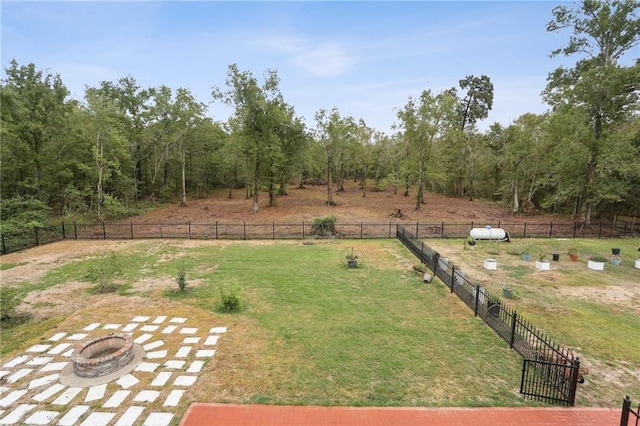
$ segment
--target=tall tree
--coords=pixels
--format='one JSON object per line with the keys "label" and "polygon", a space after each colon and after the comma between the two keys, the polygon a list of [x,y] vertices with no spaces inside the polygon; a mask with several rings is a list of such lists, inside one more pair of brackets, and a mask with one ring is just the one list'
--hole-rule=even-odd
{"label": "tall tree", "polygon": [[323,148],[325,155],[327,178],[327,199],[326,204],[330,206],[337,205],[333,199],[333,182],[344,151],[344,147],[354,135],[355,129],[355,124],[352,117],[341,117],[339,110],[334,107],[328,115],[326,110],[321,109],[316,112],[315,117],[316,123],[315,136]]}
{"label": "tall tree", "polygon": [[640,20],[638,13],[640,2],[636,0],[624,0],[607,2],[592,0],[585,0],[574,6],[558,6],[553,9],[554,19],[548,23],[546,30],[554,32],[568,29],[572,31],[567,46],[552,52],[552,56],[562,54],[566,56],[579,54],[580,58],[572,68],[559,67],[549,75],[544,97],[546,101],[556,109],[577,108],[584,112],[576,116],[583,116],[592,133],[579,141],[587,149],[588,155],[579,198],[578,220],[584,225],[589,225],[596,205],[609,195],[598,190],[606,187],[597,183],[599,162],[604,161],[603,154],[611,132],[638,109],[638,97],[640,89],[640,60],[629,66],[620,65],[620,59],[640,42]]}
{"label": "tall tree", "polygon": [[241,136],[238,140],[244,143],[245,151],[251,172],[252,193],[253,197],[252,212],[256,213],[260,211],[259,200],[259,193],[264,175],[268,179],[270,204],[273,204],[277,169],[283,158],[282,142],[283,138],[283,127],[292,125],[291,117],[288,113],[292,109],[285,103],[279,88],[279,78],[275,70],[267,70],[263,84],[259,84],[257,79],[248,71],[241,72],[235,63],[228,68],[226,83],[228,90],[224,92],[218,88],[213,88],[212,95],[215,100],[219,100],[234,108],[234,119]]}
{"label": "tall tree", "polygon": [[22,67],[14,59],[5,71],[7,76],[2,82],[0,116],[2,124],[2,143],[3,147],[2,168],[2,191],[4,199],[18,194],[38,197],[48,204],[50,196],[48,185],[54,178],[57,166],[49,161],[49,155],[64,146],[67,130],[67,116],[71,110],[71,104],[67,101],[68,91],[59,75],[37,69],[33,62]]}
{"label": "tall tree", "polygon": [[417,181],[417,191],[415,209],[419,211],[424,203],[424,188],[426,184],[427,172],[427,167],[435,144],[438,139],[443,137],[450,131],[455,119],[455,107],[456,99],[449,90],[435,95],[429,90],[424,90],[418,99],[410,98],[405,106],[397,112],[399,126],[408,145],[411,159],[414,159],[414,171]]}
{"label": "tall tree", "polygon": [[[96,167],[96,193],[97,197],[96,204],[97,219],[101,221],[105,219],[105,203],[108,192],[106,185],[109,179],[120,172],[120,167],[127,155],[120,113],[116,102],[100,89],[87,88],[85,97],[88,111],[91,115],[88,125],[88,134],[94,144],[94,159]],[[109,201],[113,201],[110,196]]]}

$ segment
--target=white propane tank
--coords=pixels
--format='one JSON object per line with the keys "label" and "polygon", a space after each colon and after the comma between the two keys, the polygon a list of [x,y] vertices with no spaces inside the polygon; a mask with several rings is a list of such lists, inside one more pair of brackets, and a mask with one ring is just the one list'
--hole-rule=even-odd
{"label": "white propane tank", "polygon": [[470,237],[479,240],[492,240],[509,241],[509,237],[507,232],[501,228],[492,228],[489,226],[482,228],[472,228],[470,231]]}

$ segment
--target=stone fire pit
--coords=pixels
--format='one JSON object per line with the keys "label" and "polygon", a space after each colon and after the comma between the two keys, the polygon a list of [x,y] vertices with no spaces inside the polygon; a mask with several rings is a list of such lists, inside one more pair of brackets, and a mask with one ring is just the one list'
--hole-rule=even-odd
{"label": "stone fire pit", "polygon": [[71,358],[75,375],[85,378],[91,378],[104,376],[121,369],[127,365],[134,357],[134,343],[133,338],[130,334],[122,333],[117,333],[90,339],[79,343],[72,354]]}

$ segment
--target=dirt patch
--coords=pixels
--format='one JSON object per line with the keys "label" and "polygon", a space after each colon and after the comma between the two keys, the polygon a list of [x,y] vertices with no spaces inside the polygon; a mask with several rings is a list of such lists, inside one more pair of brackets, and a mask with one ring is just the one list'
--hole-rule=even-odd
{"label": "dirt patch", "polygon": [[598,303],[603,303],[608,305],[613,304],[624,306],[635,309],[640,314],[640,307],[638,307],[637,302],[640,298],[640,286],[617,286],[608,286],[603,288],[585,287],[559,287],[555,289],[562,294],[569,297],[591,301]]}
{"label": "dirt patch", "polygon": [[396,195],[392,189],[384,191],[367,191],[365,197],[356,182],[345,182],[345,192],[335,193],[333,198],[337,206],[326,206],[327,186],[309,186],[303,189],[293,187],[288,190],[288,195],[278,197],[275,207],[267,207],[267,193],[260,193],[261,212],[251,213],[252,199],[246,199],[244,190],[233,190],[231,199],[227,195],[227,191],[221,191],[203,199],[190,199],[186,206],[168,205],[134,218],[135,223],[155,224],[164,223],[214,223],[219,220],[228,223],[279,221],[297,223],[301,221],[309,221],[316,217],[335,215],[340,222],[346,223],[355,221],[372,222],[380,222],[397,221],[391,217],[399,211],[406,217],[401,220],[439,223],[443,221],[450,223],[475,222],[479,223],[516,220],[534,223],[564,222],[568,219],[555,216],[514,214],[507,208],[499,204],[444,196],[430,193],[425,194],[425,204],[421,210],[415,211],[415,192],[405,197],[400,190]]}

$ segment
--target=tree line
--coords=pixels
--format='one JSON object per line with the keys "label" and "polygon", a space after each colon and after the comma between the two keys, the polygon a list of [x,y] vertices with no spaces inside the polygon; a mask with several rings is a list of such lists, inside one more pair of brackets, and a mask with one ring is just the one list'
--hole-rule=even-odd
{"label": "tree line", "polygon": [[260,210],[260,194],[266,191],[270,207],[276,204],[278,196],[286,195],[288,185],[326,184],[328,205],[334,204],[333,193],[344,189],[345,179],[358,180],[363,197],[371,190],[386,190],[414,197],[416,210],[424,206],[424,190],[454,196],[500,201],[518,212],[537,210],[568,214],[588,226],[593,216],[617,212],[637,215],[640,208],[640,59],[626,65],[620,60],[637,45],[640,37],[639,1],[631,0],[605,2],[585,0],[575,6],[556,6],[546,31],[572,30],[568,44],[551,55],[579,56],[573,67],[560,67],[550,72],[542,98],[552,107],[545,114],[524,114],[506,127],[494,122],[485,133],[477,130],[477,122],[487,118],[493,105],[494,89],[489,76],[465,76],[457,86],[437,93],[427,89],[395,110],[397,120],[391,135],[375,130],[362,119],[344,115],[336,108],[316,111],[313,123],[306,123],[283,97],[277,71],[268,69],[262,79],[231,64],[223,87],[213,87],[210,100],[231,106],[234,112],[224,123],[207,116],[207,106],[186,88],[140,87],[132,75],[86,88],[83,100],[72,99],[60,75],[11,61],[0,89],[2,231],[43,225],[49,217],[112,219],[133,214],[143,205],[206,196],[211,190],[243,188],[254,213]]}

